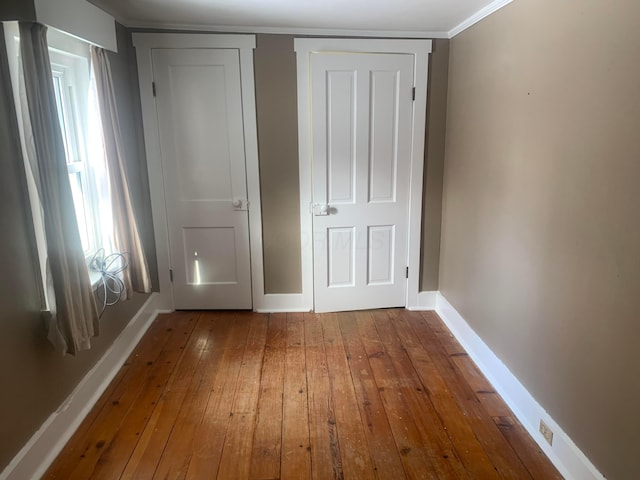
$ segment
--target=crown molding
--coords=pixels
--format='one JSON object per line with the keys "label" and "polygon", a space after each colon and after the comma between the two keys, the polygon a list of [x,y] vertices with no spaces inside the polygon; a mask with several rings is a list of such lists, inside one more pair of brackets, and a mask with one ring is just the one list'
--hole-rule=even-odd
{"label": "crown molding", "polygon": [[514,0],[495,0],[448,31],[428,31],[414,30],[410,31],[394,30],[337,29],[327,28],[295,27],[280,27],[229,25],[208,25],[184,23],[152,22],[146,22],[118,16],[113,12],[109,12],[120,23],[126,27],[135,30],[172,30],[190,32],[248,33],[259,34],[280,34],[314,36],[363,37],[394,38],[450,39],[512,2]]}
{"label": "crown molding", "polygon": [[276,27],[254,26],[208,25],[161,23],[148,23],[133,21],[119,20],[123,25],[134,30],[147,30],[152,29],[206,32],[233,33],[276,34],[319,36],[362,37],[395,38],[418,38],[422,39],[443,38],[448,38],[448,31],[407,31],[385,30],[333,29],[296,27]]}
{"label": "crown molding", "polygon": [[446,38],[450,39],[477,23],[488,16],[512,2],[514,0],[496,0],[480,10],[456,26],[448,32]]}

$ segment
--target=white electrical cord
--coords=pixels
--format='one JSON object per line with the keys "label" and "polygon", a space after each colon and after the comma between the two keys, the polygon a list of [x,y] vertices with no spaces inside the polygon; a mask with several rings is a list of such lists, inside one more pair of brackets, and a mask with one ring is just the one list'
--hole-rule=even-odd
{"label": "white electrical cord", "polygon": [[[113,306],[120,301],[126,290],[125,284],[119,276],[128,266],[128,262],[126,256],[128,252],[120,253],[114,253],[105,256],[105,252],[104,248],[100,248],[91,259],[89,263],[90,269],[100,273],[101,277],[100,281],[101,283],[98,287],[96,293],[97,298],[102,302],[102,308],[99,316],[101,318],[107,306]],[[114,296],[112,300],[108,300],[110,295]]]}

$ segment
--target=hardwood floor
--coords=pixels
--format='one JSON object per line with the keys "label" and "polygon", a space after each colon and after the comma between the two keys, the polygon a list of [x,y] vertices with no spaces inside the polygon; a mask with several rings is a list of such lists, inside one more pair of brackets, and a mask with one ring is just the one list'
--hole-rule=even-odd
{"label": "hardwood floor", "polygon": [[434,312],[393,310],[328,314],[255,314],[247,312],[179,312],[159,317],[44,477],[48,479],[359,479],[562,479]]}

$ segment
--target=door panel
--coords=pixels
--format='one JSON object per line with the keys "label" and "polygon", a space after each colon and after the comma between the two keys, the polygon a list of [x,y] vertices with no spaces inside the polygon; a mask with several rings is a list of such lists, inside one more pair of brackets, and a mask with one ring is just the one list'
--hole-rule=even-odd
{"label": "door panel", "polygon": [[328,284],[329,287],[335,287],[354,286],[355,282],[355,266],[354,262],[355,258],[355,233],[354,228],[328,228],[328,250],[327,255],[329,273]]}
{"label": "door panel", "polygon": [[371,97],[376,101],[371,105],[370,116],[371,148],[369,159],[369,202],[394,202],[397,183],[396,179],[397,171],[397,143],[398,139],[396,111],[395,107],[398,103],[399,72],[387,71],[376,71],[371,73],[370,85],[371,89]]}
{"label": "door panel", "polygon": [[328,118],[332,119],[327,124],[327,175],[328,201],[333,204],[355,203],[354,186],[356,169],[354,124],[356,111],[355,98],[356,90],[355,79],[355,72],[339,72],[327,72],[327,98]]}
{"label": "door panel", "polygon": [[[199,285],[234,284],[238,282],[236,243],[235,227],[198,227],[196,228],[183,228],[183,252],[187,269],[186,276],[188,285]],[[225,255],[219,255],[220,251],[228,253]]]}
{"label": "door panel", "polygon": [[319,54],[311,54],[312,150],[314,233],[314,286],[315,308],[317,312],[404,306],[406,287],[405,270],[407,257],[409,184],[411,144],[413,69],[413,56],[390,54]]}
{"label": "door panel", "polygon": [[157,94],[156,100],[163,170],[173,284],[174,301],[176,309],[251,309],[249,241],[246,183],[239,58],[238,50],[192,49],[159,49],[153,51],[153,68]]}
{"label": "door panel", "polygon": [[368,274],[367,285],[391,285],[394,283],[395,247],[395,225],[389,225],[385,226],[368,226],[368,243],[367,248],[369,253],[367,269]]}

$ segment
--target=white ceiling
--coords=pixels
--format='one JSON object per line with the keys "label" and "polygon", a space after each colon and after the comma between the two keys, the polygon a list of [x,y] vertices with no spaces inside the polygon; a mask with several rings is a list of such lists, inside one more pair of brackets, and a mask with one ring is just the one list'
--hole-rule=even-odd
{"label": "white ceiling", "polygon": [[246,32],[343,34],[449,37],[506,4],[512,0],[89,0],[129,27],[161,27]]}

